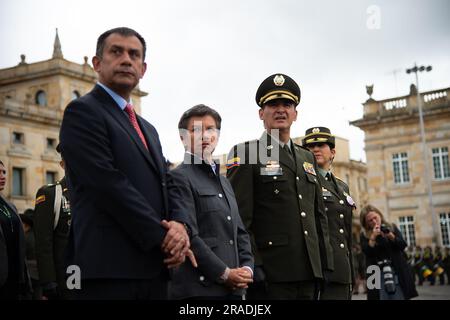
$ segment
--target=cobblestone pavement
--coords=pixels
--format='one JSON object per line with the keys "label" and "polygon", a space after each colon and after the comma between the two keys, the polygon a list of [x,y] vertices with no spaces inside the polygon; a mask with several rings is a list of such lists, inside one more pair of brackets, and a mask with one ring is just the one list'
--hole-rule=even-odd
{"label": "cobblestone pavement", "polygon": [[[450,300],[450,285],[441,285],[437,284],[433,286],[430,286],[429,283],[425,283],[421,286],[416,286],[419,296],[412,300]],[[366,294],[360,294],[352,296],[352,300],[366,300]]]}

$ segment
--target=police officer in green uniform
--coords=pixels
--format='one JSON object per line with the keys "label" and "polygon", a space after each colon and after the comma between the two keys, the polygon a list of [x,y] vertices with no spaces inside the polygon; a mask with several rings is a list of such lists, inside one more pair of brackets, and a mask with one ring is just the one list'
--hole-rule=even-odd
{"label": "police officer in green uniform", "polygon": [[[40,282],[42,286],[44,299],[68,299],[68,292],[65,280],[66,276],[64,260],[64,254],[69,234],[71,217],[70,212],[70,203],[68,199],[68,193],[65,176],[54,184],[49,184],[41,187],[36,194],[34,220],[34,226],[36,250],[36,258],[38,267]],[[62,158],[60,165],[64,168],[64,161]],[[59,144],[57,150],[60,154]]]}
{"label": "police officer in green uniform", "polygon": [[256,103],[260,106],[259,115],[266,130],[258,140],[248,141],[234,146],[230,152],[227,164],[227,175],[234,189],[242,219],[251,237],[252,250],[255,258],[254,284],[249,287],[247,298],[252,299],[314,299],[318,297],[319,284],[323,282],[324,270],[333,270],[332,250],[329,243],[328,232],[328,224],[322,199],[321,186],[318,179],[317,168],[313,154],[290,139],[290,127],[297,118],[296,108],[300,101],[300,88],[292,78],[283,74],[274,74],[265,79],[258,88],[256,95]]}
{"label": "police officer in green uniform", "polygon": [[349,189],[346,183],[341,180],[334,175],[331,170],[331,166],[336,153],[335,146],[335,138],[331,133],[329,129],[324,127],[314,127],[307,130],[302,141],[303,146],[307,147],[315,156],[318,166],[318,177],[322,186],[322,190],[323,198],[328,219],[329,235],[333,250],[334,264],[334,271],[330,274],[325,288],[321,294],[321,300],[351,300],[352,284],[355,278],[353,266],[352,239],[352,211],[356,207],[354,202],[349,193]]}

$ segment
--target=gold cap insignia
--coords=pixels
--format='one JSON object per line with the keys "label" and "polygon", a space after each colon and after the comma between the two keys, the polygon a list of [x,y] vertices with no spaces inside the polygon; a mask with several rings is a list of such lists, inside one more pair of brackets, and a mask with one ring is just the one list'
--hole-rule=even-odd
{"label": "gold cap insignia", "polygon": [[312,133],[319,133],[320,131],[320,129],[318,128],[314,128],[312,131]]}
{"label": "gold cap insignia", "polygon": [[278,86],[282,86],[285,82],[285,78],[281,75],[276,75],[273,80],[275,85]]}

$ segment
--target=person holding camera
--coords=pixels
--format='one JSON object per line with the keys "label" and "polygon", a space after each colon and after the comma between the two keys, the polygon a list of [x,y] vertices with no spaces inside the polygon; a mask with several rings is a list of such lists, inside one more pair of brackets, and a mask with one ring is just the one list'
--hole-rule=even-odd
{"label": "person holding camera", "polygon": [[360,219],[363,229],[360,239],[362,250],[366,257],[367,266],[376,265],[380,267],[381,280],[374,283],[381,283],[380,288],[368,288],[368,292],[367,296],[368,300],[406,300],[418,296],[415,286],[414,279],[407,262],[404,252],[407,244],[403,238],[399,229],[393,224],[386,222],[380,210],[371,205],[367,205],[361,210]]}

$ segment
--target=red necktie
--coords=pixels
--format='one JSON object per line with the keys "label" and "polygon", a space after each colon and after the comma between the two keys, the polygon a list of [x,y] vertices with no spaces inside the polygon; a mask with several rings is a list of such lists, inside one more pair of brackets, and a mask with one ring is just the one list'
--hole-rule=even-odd
{"label": "red necktie", "polygon": [[130,122],[138,134],[140,138],[147,150],[148,150],[148,147],[146,141],[142,132],[138,124],[137,119],[135,113],[131,104],[127,104],[124,110],[128,114]]}

